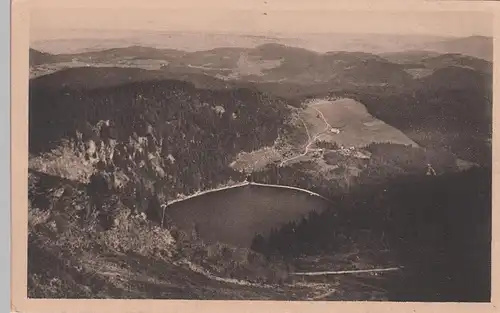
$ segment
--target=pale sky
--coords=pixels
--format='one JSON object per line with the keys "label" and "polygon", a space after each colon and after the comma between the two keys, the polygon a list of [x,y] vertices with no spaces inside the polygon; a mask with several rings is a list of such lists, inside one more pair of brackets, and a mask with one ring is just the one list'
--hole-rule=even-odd
{"label": "pale sky", "polygon": [[492,36],[493,15],[483,11],[449,11],[457,7],[442,5],[409,6],[391,5],[391,12],[378,5],[369,11],[366,6],[359,6],[354,10],[344,2],[340,5],[333,5],[317,0],[309,0],[306,7],[292,0],[285,7],[282,0],[252,1],[243,2],[239,1],[209,0],[195,4],[192,0],[163,1],[155,0],[137,0],[132,2],[123,0],[89,0],[85,1],[65,0],[32,0],[31,19],[31,40],[63,38],[77,36],[74,31],[69,35],[68,29],[85,30],[80,36],[88,37],[89,32],[94,36],[99,37],[101,32],[117,30],[146,30],[165,31],[249,33],[262,34],[270,32],[298,34],[303,33],[373,33],[396,34],[416,34],[458,36],[483,35]]}

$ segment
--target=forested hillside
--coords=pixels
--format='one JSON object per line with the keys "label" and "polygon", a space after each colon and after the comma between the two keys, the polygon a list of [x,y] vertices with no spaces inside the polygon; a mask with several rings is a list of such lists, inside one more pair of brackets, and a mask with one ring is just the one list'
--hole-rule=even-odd
{"label": "forested hillside", "polygon": [[492,134],[492,76],[469,69],[454,67],[449,67],[438,70],[433,74],[420,80],[416,88],[361,88],[343,91],[334,94],[351,97],[365,104],[370,113],[403,131],[406,135],[423,146],[447,148],[462,158],[483,164],[491,164],[491,150],[486,143]]}
{"label": "forested hillside", "polygon": [[[149,183],[160,182],[170,195],[189,194],[197,190],[212,187],[231,179],[237,180],[242,175],[227,166],[235,155],[242,151],[251,151],[273,143],[287,119],[288,109],[284,100],[247,89],[236,89],[219,91],[198,89],[189,83],[170,80],[144,82],[91,90],[84,90],[32,88],[30,95],[30,153],[34,155],[54,149],[68,141],[75,154],[81,153],[91,163],[101,161],[123,172],[126,182],[134,176]],[[144,173],[128,173],[133,168]]]}
{"label": "forested hillside", "polygon": [[37,90],[41,89],[46,90],[58,90],[62,88],[69,89],[84,90],[97,89],[139,82],[166,80],[177,80],[190,82],[199,88],[206,89],[225,89],[235,85],[230,82],[227,82],[205,74],[187,73],[180,72],[178,73],[161,70],[149,70],[138,68],[100,67],[77,67],[73,68],[66,68],[51,74],[41,76],[30,80],[30,88]]}
{"label": "forested hillside", "polygon": [[34,49],[30,49],[29,52],[29,57],[30,61],[29,62],[30,66],[42,64],[52,63],[56,60],[55,56],[48,53],[42,52]]}
{"label": "forested hillside", "polygon": [[404,278],[397,283],[408,287],[398,289],[397,285],[391,285],[392,300],[413,301],[489,301],[491,224],[491,170],[486,167],[459,173],[442,175],[438,177],[417,175],[396,177],[375,188],[371,185],[359,185],[350,192],[333,198],[334,204],[331,209],[320,213],[312,212],[301,221],[290,223],[279,229],[274,230],[268,240],[257,235],[252,248],[268,255],[278,254],[293,258],[302,255],[332,255],[346,253],[355,245],[362,250],[388,250],[394,257],[395,263],[405,268]]}

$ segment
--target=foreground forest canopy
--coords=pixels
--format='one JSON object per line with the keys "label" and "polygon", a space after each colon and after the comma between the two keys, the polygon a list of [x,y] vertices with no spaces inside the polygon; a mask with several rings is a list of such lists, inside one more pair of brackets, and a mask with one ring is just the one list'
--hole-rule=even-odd
{"label": "foreground forest canopy", "polygon": [[[110,298],[285,299],[460,301],[489,301],[490,290],[492,87],[492,62],[465,54],[413,51],[380,54],[337,51],[322,53],[276,44],[267,44],[252,48],[218,48],[208,51],[189,52],[136,46],[75,54],[54,55],[31,49],[29,159],[29,297]],[[251,249],[220,243],[207,244],[195,229],[181,229],[169,218],[168,204],[205,191],[231,186],[245,181],[302,188],[327,198],[333,204],[321,213],[313,209],[301,219],[277,224],[266,237],[256,233]],[[372,281],[370,277],[356,276],[371,288],[350,287],[356,279],[331,277],[321,283],[300,281],[292,273],[301,270],[318,270],[321,264],[328,268],[343,265],[355,270],[368,266],[402,266],[401,274]],[[358,105],[346,108],[339,126],[310,104],[317,100],[336,105],[339,98]],[[366,130],[377,129],[370,144],[357,145],[356,136],[361,130],[344,127],[358,124]],[[397,131],[407,144],[391,141]],[[331,139],[346,134],[343,145]],[[316,126],[322,133],[312,133]]]}

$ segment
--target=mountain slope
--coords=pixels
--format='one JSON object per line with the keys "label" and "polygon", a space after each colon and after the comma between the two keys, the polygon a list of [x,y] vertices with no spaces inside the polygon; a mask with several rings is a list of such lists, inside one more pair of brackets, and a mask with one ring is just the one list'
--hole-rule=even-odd
{"label": "mountain slope", "polygon": [[384,59],[373,54],[356,52],[330,52],[323,54],[299,48],[278,44],[266,44],[251,48],[222,48],[188,53],[174,50],[164,50],[134,46],[126,48],[120,48],[69,55],[55,55],[49,63],[63,63],[67,66],[71,66],[71,62],[86,62],[90,64],[115,64],[136,59],[157,59],[166,60],[162,70],[167,73],[184,74],[197,74],[208,75],[227,80],[233,80],[263,82],[282,82],[308,85],[312,83],[316,84],[320,83],[333,84],[338,88],[352,85],[410,83],[411,76],[404,72],[403,67],[388,62]]}
{"label": "mountain slope", "polygon": [[429,68],[436,69],[455,66],[456,67],[461,67],[473,69],[482,72],[491,74],[493,70],[493,66],[491,62],[481,59],[459,54],[449,54],[451,53],[426,58],[422,61],[424,65]]}
{"label": "mountain slope", "polygon": [[434,70],[451,66],[469,68],[487,73],[491,73],[493,67],[491,62],[478,58],[456,53],[450,53],[440,54],[435,52],[421,51],[406,51],[402,52],[399,52],[383,54],[382,56],[391,62],[403,65],[406,69],[417,68],[424,68]]}
{"label": "mountain slope", "polygon": [[30,80],[30,87],[40,90],[57,90],[62,88],[71,89],[84,89],[88,90],[93,89],[115,86],[138,82],[167,79],[185,81],[192,83],[200,88],[223,89],[230,87],[233,84],[226,82],[205,74],[187,73],[176,73],[160,70],[150,70],[135,68],[105,67],[78,67],[65,69],[49,74],[34,78]]}
{"label": "mountain slope", "polygon": [[492,62],[493,60],[493,38],[484,36],[469,36],[471,37],[460,38],[441,41],[427,44],[425,47],[432,51],[436,51],[442,53],[457,53],[467,55],[473,57],[480,58]]}
{"label": "mountain slope", "polygon": [[55,62],[55,61],[57,57],[54,55],[47,53],[43,52],[30,48],[29,51],[29,62],[30,66],[33,66],[43,64],[51,63]]}
{"label": "mountain slope", "polygon": [[[162,188],[173,197],[178,193],[188,194],[224,183],[231,179],[240,179],[241,174],[227,167],[234,156],[242,151],[252,151],[274,143],[289,114],[289,110],[284,100],[249,89],[230,89],[218,90],[198,89],[191,83],[173,80],[141,82],[90,90],[60,90],[30,87],[30,153],[35,155],[58,147],[66,141],[71,141],[73,146],[92,159],[97,158],[108,163],[107,158],[119,157],[125,170],[129,161],[140,167],[142,158],[152,163],[149,174],[138,174],[141,179],[157,180],[164,184]],[[109,123],[109,135],[100,134],[101,123]],[[131,156],[130,149],[140,151]],[[146,178],[150,175],[157,178]]]}
{"label": "mountain slope", "polygon": [[74,61],[81,62],[99,62],[103,63],[129,59],[140,59],[163,60],[167,61],[177,57],[183,56],[186,52],[174,49],[159,49],[150,47],[136,46],[129,46],[127,47],[107,49],[99,51],[94,51],[71,54],[62,54],[52,55],[52,59],[45,63],[66,62],[70,62]]}
{"label": "mountain slope", "polygon": [[492,76],[487,74],[467,68],[457,67],[447,67],[421,79],[413,87],[399,88],[395,87],[383,88],[360,88],[356,90],[346,90],[336,93],[340,96],[351,97],[365,104],[371,114],[396,127],[422,146],[437,147],[443,147],[451,150],[464,159],[484,164],[491,162],[491,149],[487,144],[487,139],[491,138],[492,116]]}
{"label": "mountain slope", "polygon": [[410,81],[411,77],[399,66],[388,62],[382,58],[372,54],[351,52],[331,52],[324,54],[319,54],[308,50],[278,45],[265,45],[255,49],[252,53],[257,54],[262,58],[271,59],[280,59],[282,63],[278,66],[263,70],[261,76],[254,76],[248,78],[260,82],[269,82],[292,83],[309,85],[313,83],[315,84],[328,83],[334,88],[339,88],[350,85],[383,84],[391,84],[398,83],[403,84]]}
{"label": "mountain slope", "polygon": [[457,90],[470,90],[487,91],[492,89],[492,78],[491,73],[484,72],[480,70],[476,70],[472,68],[459,66],[448,66],[446,67],[437,69],[433,74],[421,79],[420,82],[422,84],[420,88],[426,88],[430,90],[450,89]]}
{"label": "mountain slope", "polygon": [[356,245],[363,250],[379,251],[384,247],[392,252],[399,265],[404,267],[399,278],[383,285],[391,290],[389,299],[399,301],[471,301],[486,302],[490,300],[491,250],[491,168],[477,168],[464,172],[443,175],[438,177],[414,176],[396,178],[377,187],[369,186],[360,186],[348,194],[335,198],[335,206],[320,213],[313,212],[299,223],[291,223],[274,232],[264,246],[264,250],[291,255],[327,256],[339,254],[343,248]]}
{"label": "mountain slope", "polygon": [[[88,186],[30,170],[29,174],[28,269],[27,287],[29,298],[110,299],[247,299],[306,299],[316,294],[325,293],[324,287],[283,284],[287,274],[279,263],[266,261],[262,256],[246,249],[239,249],[219,243],[206,245],[187,234],[176,230],[170,225],[162,227],[149,220],[144,220],[134,212],[134,204],[123,195],[115,194],[104,200],[98,214],[85,219],[85,212],[90,196]],[[276,285],[281,279],[281,286]]]}
{"label": "mountain slope", "polygon": [[439,56],[441,54],[433,51],[417,50],[408,50],[406,51],[390,52],[379,54],[384,58],[393,63],[402,64],[418,64],[423,60],[427,58]]}

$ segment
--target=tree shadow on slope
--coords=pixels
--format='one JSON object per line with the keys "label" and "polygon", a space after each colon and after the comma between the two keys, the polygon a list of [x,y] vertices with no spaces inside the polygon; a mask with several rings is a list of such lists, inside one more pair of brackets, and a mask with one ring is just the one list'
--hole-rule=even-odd
{"label": "tree shadow on slope", "polygon": [[427,178],[415,182],[413,188],[411,183],[401,184],[394,189],[393,193],[397,198],[398,208],[393,210],[394,227],[392,244],[402,263],[407,264],[406,277],[399,282],[404,285],[394,289],[394,299],[409,301],[435,301],[490,302],[491,289],[491,169],[474,169],[466,172],[445,175],[431,179]]}
{"label": "tree shadow on slope", "polygon": [[[357,190],[333,199],[336,205],[320,214],[311,214],[298,224],[288,225],[275,232],[264,246],[268,250],[291,255],[295,257],[302,255],[337,255],[354,246],[360,246],[364,249],[385,247],[390,250],[393,259],[391,263],[402,266],[401,275],[383,275],[384,279],[376,283],[388,291],[388,299],[394,301],[489,302],[491,293],[491,168],[475,168],[464,172],[446,174],[439,176],[427,176],[415,175],[396,178],[377,186],[360,186]],[[370,236],[362,236],[365,231]]]}

